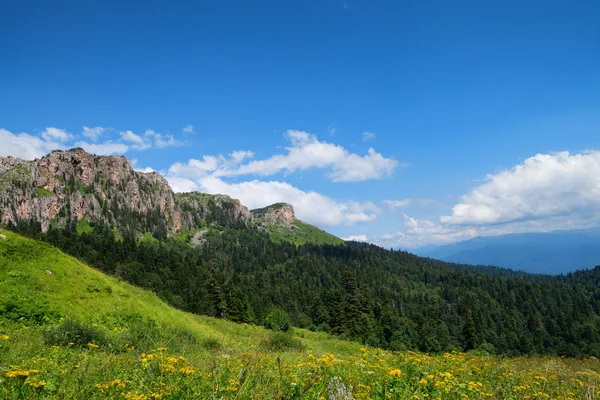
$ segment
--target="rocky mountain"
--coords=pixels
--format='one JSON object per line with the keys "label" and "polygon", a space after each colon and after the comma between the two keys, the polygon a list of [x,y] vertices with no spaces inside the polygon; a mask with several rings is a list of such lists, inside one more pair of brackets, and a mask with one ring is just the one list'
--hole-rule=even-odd
{"label": "rocky mountain", "polygon": [[[286,240],[299,243],[310,242],[318,243],[323,242],[330,243],[340,239],[296,219],[292,205],[280,203],[251,212],[237,200],[224,195],[213,195],[202,193],[174,193],[165,178],[157,173],[136,172],[127,158],[120,156],[98,156],[90,154],[79,148],[66,151],[54,151],[40,159],[26,160],[10,157],[0,158],[0,225],[5,226],[34,222],[45,232],[50,226],[63,227],[70,223],[85,221],[107,224],[123,234],[130,233],[139,236],[149,233],[157,238],[172,237],[179,234],[191,234],[211,227],[218,228],[248,229],[254,227],[268,232],[276,240]],[[297,235],[304,237],[297,241]]]}
{"label": "rocky mountain", "polygon": [[251,213],[257,222],[267,224],[265,225],[279,223],[290,226],[294,223],[296,219],[293,207],[289,204],[285,203],[276,203],[272,205],[264,208],[251,210]]}
{"label": "rocky mountain", "polygon": [[54,151],[42,158],[31,161],[10,157],[0,158],[0,221],[2,225],[16,224],[22,221],[33,221],[41,225],[42,231],[46,231],[51,225],[62,226],[73,221],[101,222],[113,226],[120,232],[150,233],[160,237],[172,236],[181,231],[196,229],[211,223],[226,227],[247,227],[252,218],[250,212],[237,201],[226,196],[195,193],[175,194],[162,176],[156,173],[145,173],[134,171],[129,160],[118,156],[94,156],[77,147],[68,151]]}
{"label": "rocky mountain", "polygon": [[212,223],[221,227],[242,229],[249,228],[253,221],[253,217],[249,210],[237,200],[225,195],[218,194],[214,195],[196,192],[180,193],[175,195],[183,224],[187,229],[192,229],[205,226]]}
{"label": "rocky mountain", "polygon": [[267,207],[252,210],[251,213],[254,219],[254,223],[258,228],[267,232],[272,240],[276,242],[285,241],[293,242],[297,244],[311,243],[344,244],[342,240],[318,228],[298,220],[295,216],[294,209],[290,204],[284,203],[276,203]]}

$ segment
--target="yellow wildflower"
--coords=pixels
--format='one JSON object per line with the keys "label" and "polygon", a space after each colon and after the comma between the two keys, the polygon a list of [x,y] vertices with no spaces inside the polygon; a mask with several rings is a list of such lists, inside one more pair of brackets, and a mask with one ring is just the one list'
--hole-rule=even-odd
{"label": "yellow wildflower", "polygon": [[183,367],[185,368],[180,368],[179,371],[180,372],[186,375],[190,375],[194,373],[196,371],[193,368],[189,367]]}
{"label": "yellow wildflower", "polygon": [[160,368],[163,373],[171,373],[176,371],[176,369],[173,365],[164,363],[162,363],[161,365],[160,363]]}
{"label": "yellow wildflower", "polygon": [[32,378],[32,379],[25,383],[28,385],[34,388],[41,388],[45,386],[46,384],[46,382],[42,380],[43,381],[37,381],[37,379],[36,378]]}
{"label": "yellow wildflower", "polygon": [[401,370],[399,369],[394,369],[390,371],[389,372],[388,374],[393,377],[399,377],[401,374]]}
{"label": "yellow wildflower", "polygon": [[11,370],[6,373],[6,377],[9,378],[13,379],[20,378],[26,378],[30,375],[29,371],[23,370]]}
{"label": "yellow wildflower", "polygon": [[147,400],[148,398],[147,396],[142,394],[139,395],[129,392],[126,395],[125,393],[125,398],[129,400]]}

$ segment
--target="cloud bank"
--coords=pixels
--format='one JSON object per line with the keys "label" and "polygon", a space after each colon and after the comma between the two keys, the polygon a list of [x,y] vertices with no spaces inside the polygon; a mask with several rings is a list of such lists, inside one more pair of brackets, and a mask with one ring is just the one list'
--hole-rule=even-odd
{"label": "cloud bank", "polygon": [[[600,225],[600,151],[589,151],[575,154],[564,152],[548,154],[538,154],[511,168],[486,176],[485,182],[466,193],[452,209],[450,215],[443,215],[436,221],[414,219],[404,213],[403,220],[404,231],[376,236],[371,241],[386,246],[395,246],[411,248],[432,244],[442,244],[465,240],[480,236],[491,236],[511,233],[534,232],[545,232],[560,229],[581,229]],[[410,199],[385,202],[393,210],[404,208],[413,203]]]}
{"label": "cloud bank", "polygon": [[105,155],[124,154],[131,150],[141,151],[152,148],[158,149],[181,146],[185,143],[176,139],[173,135],[159,133],[153,130],[147,130],[142,134],[137,134],[130,130],[120,132],[118,137],[114,139],[108,139],[102,142],[97,142],[102,136],[106,136],[112,129],[101,127],[91,127],[84,126],[79,134],[73,134],[63,129],[52,127],[47,127],[38,135],[23,133],[16,134],[4,129],[0,129],[0,141],[3,145],[0,149],[0,156],[11,156],[26,159],[39,158],[53,150],[62,150],[75,147],[80,147],[89,152],[99,155]]}
{"label": "cloud bank", "polygon": [[262,160],[254,160],[255,155],[252,151],[244,150],[234,151],[226,156],[203,155],[199,158],[172,164],[165,175],[175,191],[192,191],[196,190],[209,193],[223,193],[238,199],[245,205],[252,209],[262,207],[279,202],[287,202],[294,206],[297,217],[307,222],[320,226],[352,225],[357,223],[374,221],[381,210],[373,202],[338,201],[314,191],[305,191],[279,180],[262,181],[254,178],[243,182],[233,182],[229,180],[243,176],[264,177],[282,173],[286,175],[313,168],[326,170],[326,176],[334,182],[354,182],[375,179],[380,179],[391,176],[399,163],[393,159],[385,157],[371,149],[363,156],[350,152],[341,146],[321,141],[314,135],[302,131],[288,130],[284,136],[290,143],[284,154],[277,154]]}
{"label": "cloud bank", "polygon": [[399,163],[391,158],[386,158],[372,148],[363,156],[350,152],[341,146],[321,141],[314,135],[302,131],[290,130],[284,135],[292,145],[286,147],[287,153],[274,155],[264,160],[257,160],[232,168],[223,168],[216,172],[215,176],[226,177],[248,175],[269,176],[282,172],[288,174],[313,168],[330,170],[326,176],[334,182],[354,182],[375,179],[380,179],[392,176]]}

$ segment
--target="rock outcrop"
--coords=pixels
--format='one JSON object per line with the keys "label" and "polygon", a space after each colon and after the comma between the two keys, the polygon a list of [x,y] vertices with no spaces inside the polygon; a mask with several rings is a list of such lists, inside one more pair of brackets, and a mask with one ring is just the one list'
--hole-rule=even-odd
{"label": "rock outcrop", "polygon": [[293,207],[287,203],[277,203],[270,206],[260,209],[252,210],[252,214],[256,219],[268,224],[280,223],[288,226],[292,226],[296,220]]}
{"label": "rock outcrop", "polygon": [[128,159],[120,156],[94,156],[79,148],[66,151],[54,151],[42,158],[29,161],[11,157],[0,158],[0,225],[17,224],[22,221],[39,223],[44,232],[52,225],[60,227],[84,219],[91,222],[101,222],[112,226],[121,232],[148,232],[161,237],[171,236],[182,230],[190,230],[213,223],[226,227],[247,227],[252,217],[249,211],[237,201],[226,196],[195,193],[174,195],[165,178],[156,173],[144,173],[134,171]]}
{"label": "rock outcrop", "polygon": [[192,227],[197,227],[204,226],[207,221],[226,228],[248,228],[249,224],[253,217],[249,210],[237,200],[225,195],[213,195],[196,192],[190,193],[179,193],[176,195],[182,214],[182,220],[185,226]]}

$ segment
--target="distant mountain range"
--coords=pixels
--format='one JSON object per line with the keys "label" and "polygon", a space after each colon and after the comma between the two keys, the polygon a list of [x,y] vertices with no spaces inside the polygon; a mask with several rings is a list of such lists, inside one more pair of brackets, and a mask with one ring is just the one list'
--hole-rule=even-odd
{"label": "distant mountain range", "polygon": [[418,255],[438,259],[449,262],[462,263],[477,265],[490,265],[541,274],[556,274],[567,273],[572,271],[592,268],[600,264],[600,227],[585,230],[559,231],[536,233],[510,234],[491,237],[478,237],[467,241],[435,247],[428,246],[412,251]]}

